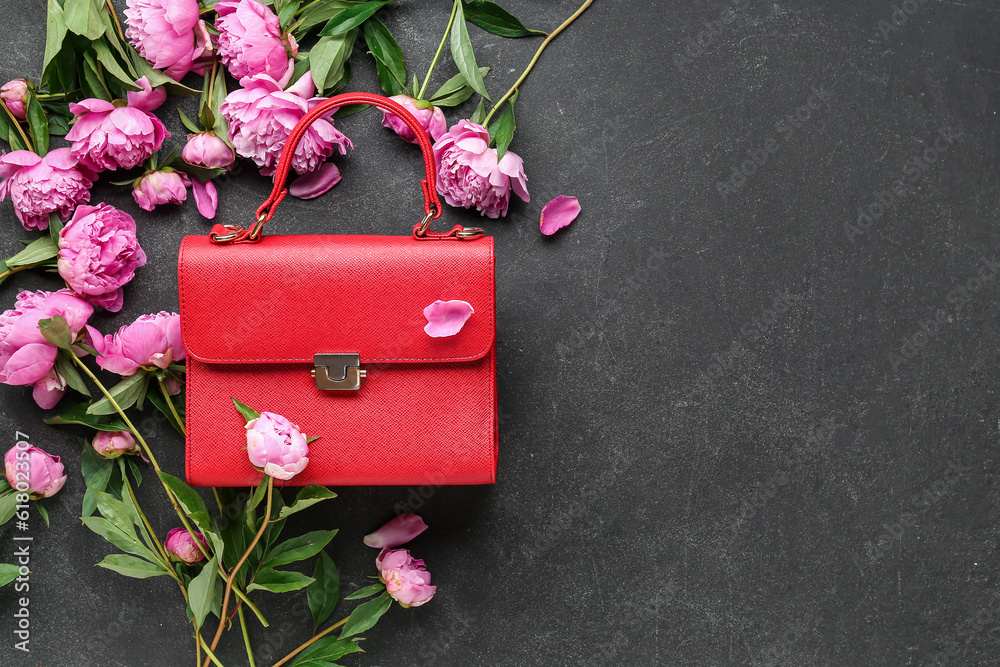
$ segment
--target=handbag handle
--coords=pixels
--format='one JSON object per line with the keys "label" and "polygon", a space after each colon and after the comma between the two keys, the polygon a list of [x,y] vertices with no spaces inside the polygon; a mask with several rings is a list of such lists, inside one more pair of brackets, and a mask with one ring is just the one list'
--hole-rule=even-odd
{"label": "handbag handle", "polygon": [[255,223],[249,230],[233,225],[220,226],[226,233],[211,232],[210,239],[214,244],[257,243],[261,238],[263,225],[272,218],[277,207],[288,193],[285,183],[288,177],[294,152],[299,142],[314,122],[326,114],[348,104],[367,104],[391,112],[406,124],[414,133],[423,156],[425,176],[421,183],[424,200],[424,218],[413,227],[413,237],[419,240],[474,240],[486,234],[482,228],[468,228],[458,225],[446,232],[438,232],[429,229],[430,222],[441,216],[442,208],[436,189],[436,164],[430,139],[418,120],[407,110],[395,101],[380,95],[359,92],[338,95],[323,101],[312,108],[300,119],[289,135],[282,150],[273,178],[274,185],[270,194],[257,210]]}

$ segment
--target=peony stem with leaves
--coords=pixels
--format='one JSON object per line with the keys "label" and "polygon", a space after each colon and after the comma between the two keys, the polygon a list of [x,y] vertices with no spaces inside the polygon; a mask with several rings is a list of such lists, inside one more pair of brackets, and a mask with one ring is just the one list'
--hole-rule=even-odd
{"label": "peony stem with leaves", "polygon": [[280,667],[289,661],[316,641],[325,636],[334,630],[342,626],[347,622],[349,617],[346,617],[338,622],[315,635],[307,641],[302,644],[271,667]]}
{"label": "peony stem with leaves", "polygon": [[[181,430],[181,433],[186,436],[186,426],[184,422],[180,417],[166,388],[164,380],[162,378],[158,378],[158,383],[164,399],[171,413]],[[215,493],[214,486],[213,488],[213,493]]]}
{"label": "peony stem with leaves", "polygon": [[443,49],[454,22],[458,7],[457,3],[463,0],[454,0],[450,18],[443,36],[428,70],[422,85],[417,95],[417,99],[422,99],[425,93],[433,71],[443,51]]}

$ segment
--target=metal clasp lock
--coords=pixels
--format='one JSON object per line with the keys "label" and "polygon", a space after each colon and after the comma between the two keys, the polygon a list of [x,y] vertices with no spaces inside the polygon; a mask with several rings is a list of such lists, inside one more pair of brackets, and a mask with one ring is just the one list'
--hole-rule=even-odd
{"label": "metal clasp lock", "polygon": [[360,368],[360,359],[358,354],[315,354],[314,359],[314,369],[310,372],[315,381],[316,387],[321,390],[360,390],[360,379],[366,377],[366,371]]}

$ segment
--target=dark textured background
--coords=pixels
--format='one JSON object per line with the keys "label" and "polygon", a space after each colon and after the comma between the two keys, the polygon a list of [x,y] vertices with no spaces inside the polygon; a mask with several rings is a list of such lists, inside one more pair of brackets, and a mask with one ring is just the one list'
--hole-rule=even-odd
{"label": "dark textured background", "polygon": [[[411,545],[432,571],[439,595],[423,609],[391,611],[347,665],[567,665],[588,664],[737,665],[988,665],[1000,651],[997,506],[998,281],[988,263],[1000,259],[997,175],[1000,11],[994,1],[633,2],[600,0],[546,52],[521,92],[514,149],[525,159],[532,199],[487,228],[496,237],[502,427],[498,484],[488,488],[438,488],[418,509],[432,528]],[[131,581],[92,566],[110,547],[79,524],[78,432],[45,426],[26,389],[3,387],[0,432],[10,446],[17,428],[67,461],[71,481],[49,505],[53,526],[33,525],[31,659],[0,649],[2,665],[174,665],[191,663],[192,647],[176,588],[169,580]],[[406,233],[418,215],[417,157],[368,114],[337,122],[357,143],[335,191],[315,201],[285,203],[276,225],[286,232]],[[150,262],[127,288],[124,312],[94,319],[107,332],[145,312],[177,308],[174,259],[182,235],[208,232],[191,202],[148,214],[137,209],[126,190],[101,184],[94,195],[135,214]],[[337,499],[295,525],[342,529],[328,550],[341,567],[346,591],[365,583],[375,554],[359,540],[415,495],[408,488],[344,488]],[[44,2],[6,1],[0,79],[39,75],[45,28]],[[385,17],[417,71],[424,72],[446,22],[447,2],[392,4]],[[270,598],[262,603],[274,625],[252,635],[267,665],[308,636],[300,602]],[[503,40],[472,29],[481,64],[494,66],[488,86],[497,95],[515,79],[538,42]],[[951,137],[861,236],[844,231],[941,133]],[[246,224],[268,181],[246,170],[220,184],[222,221]],[[536,230],[542,204],[561,193],[579,196],[584,212],[573,226],[548,239]],[[553,27],[575,8],[575,0],[542,3],[508,0],[504,4],[531,26]],[[182,471],[182,440],[147,416],[166,469]],[[10,305],[19,289],[57,286],[50,277],[21,274],[0,288],[0,305]],[[7,203],[1,205],[4,256],[25,236]],[[754,153],[767,161],[723,196],[719,184]],[[155,488],[141,490],[162,531],[175,524]],[[246,664],[238,630],[227,635],[220,653],[227,665]],[[358,53],[352,89],[376,90],[373,66]],[[794,125],[781,125],[816,89],[822,93]],[[897,5],[913,11],[898,28],[882,33]],[[12,527],[0,528],[0,561],[12,552]],[[3,646],[12,644],[13,620],[4,611],[0,625]],[[14,610],[14,593],[0,589],[0,609]],[[161,115],[178,138],[183,130],[171,110]],[[449,221],[475,222],[476,216],[449,210]]]}

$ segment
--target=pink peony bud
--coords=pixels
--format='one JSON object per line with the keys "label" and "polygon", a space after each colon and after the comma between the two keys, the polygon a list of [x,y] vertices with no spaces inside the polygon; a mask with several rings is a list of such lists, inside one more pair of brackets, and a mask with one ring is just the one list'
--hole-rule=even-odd
{"label": "pink peony bud", "polygon": [[165,69],[167,75],[178,81],[191,71],[200,74],[204,74],[205,66],[202,57],[213,48],[203,21],[199,20],[199,6],[197,0],[127,0],[125,14],[128,20],[128,39],[143,58],[147,60],[156,69]]}
{"label": "pink peony bud", "polygon": [[419,515],[410,513],[400,515],[388,522],[376,531],[364,537],[364,543],[368,546],[381,549],[395,547],[410,541],[425,531],[428,527]]}
{"label": "pink peony bud", "polygon": [[169,531],[163,543],[164,548],[182,562],[192,564],[205,560],[205,555],[202,549],[207,550],[207,543],[202,532],[193,531],[201,545],[201,549],[186,528],[180,527]]}
{"label": "pink peony bud", "polygon": [[77,205],[89,202],[91,186],[98,176],[90,169],[80,164],[67,147],[50,151],[44,158],[27,150],[14,151],[0,156],[0,178],[6,179],[0,182],[0,201],[10,195],[17,217],[25,228],[43,230],[48,229],[50,213],[57,213],[64,222],[69,219]]}
{"label": "pink peony bud", "polygon": [[28,493],[32,499],[51,497],[63,487],[67,478],[58,456],[53,456],[34,446],[23,447],[15,445],[4,456],[4,469],[7,480],[14,490],[23,493]]}
{"label": "pink peony bud", "polygon": [[201,132],[189,136],[181,155],[187,163],[208,168],[218,168],[229,169],[235,161],[235,154],[233,148],[228,143],[213,132]]}
{"label": "pink peony bud", "polygon": [[94,449],[102,458],[109,459],[114,459],[126,454],[138,453],[138,446],[131,433],[124,431],[111,432],[107,431],[98,431],[91,442]]}
{"label": "pink peony bud", "polygon": [[436,586],[431,585],[431,575],[427,571],[423,560],[412,558],[409,551],[404,549],[384,549],[376,559],[376,565],[379,570],[381,579],[385,582],[388,593],[404,607],[413,607],[423,605],[433,597],[436,591]]}
{"label": "pink peony bud", "polygon": [[234,78],[241,79],[259,74],[266,74],[280,81],[291,73],[298,50],[295,40],[290,34],[282,35],[278,18],[270,8],[255,0],[218,0],[213,6],[218,15],[215,26],[219,31],[218,52],[223,63]]}
{"label": "pink peony bud", "polygon": [[133,375],[141,367],[149,369],[165,369],[173,362],[184,360],[186,356],[181,337],[179,315],[162,311],[156,314],[142,315],[131,324],[121,327],[118,332],[95,341],[95,346],[101,354],[97,359],[98,365],[104,370],[118,374],[124,377]]}
{"label": "pink peony bud", "polygon": [[247,451],[250,462],[258,469],[277,479],[286,480],[290,479],[303,470],[308,463],[308,446],[306,436],[286,418],[274,413],[262,412],[259,417],[246,423],[247,437]]}
{"label": "pink peony bud", "polygon": [[152,211],[156,206],[164,204],[179,204],[185,202],[187,195],[187,191],[190,181],[187,175],[170,168],[165,168],[158,171],[148,171],[133,184],[133,196],[139,207],[147,211]]}
{"label": "pink peony bud", "polygon": [[489,147],[489,132],[482,126],[466,120],[461,120],[434,144],[434,152],[438,168],[437,190],[451,206],[469,208],[474,207],[488,217],[493,219],[507,214],[511,189],[525,202],[529,201],[525,175],[521,158],[508,149],[501,160],[497,160],[497,149]]}
{"label": "pink peony bud", "polygon": [[26,80],[20,78],[9,81],[0,88],[0,98],[18,121],[26,121],[26,111],[28,91],[28,84]]}
{"label": "pink peony bud", "polygon": [[59,235],[59,255],[57,266],[59,273],[73,291],[94,304],[116,313],[123,303],[123,286],[133,279],[136,269],[146,264],[146,255],[137,242],[135,221],[130,215],[103,203],[96,206],[79,206]]}
{"label": "pink peony bud", "polygon": [[[442,110],[425,101],[415,99],[405,95],[397,95],[389,98],[401,105],[413,114],[430,137],[432,141],[436,141],[448,131],[447,122]],[[394,130],[401,138],[410,143],[417,143],[416,135],[401,119],[386,110],[383,114],[382,126]]]}

